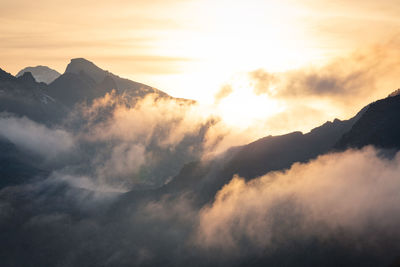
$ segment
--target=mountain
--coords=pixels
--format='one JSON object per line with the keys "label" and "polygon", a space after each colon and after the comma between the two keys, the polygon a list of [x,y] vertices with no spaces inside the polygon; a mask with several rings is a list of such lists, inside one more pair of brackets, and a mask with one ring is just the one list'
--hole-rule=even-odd
{"label": "mountain", "polygon": [[[66,106],[73,109],[73,106],[84,101],[92,102],[96,98],[104,96],[105,92],[101,91],[101,92],[96,91],[97,83],[83,71],[77,74],[73,73],[65,73],[52,82],[48,87],[47,91],[49,95],[53,98],[58,100]],[[109,88],[110,91],[113,88]]]}
{"label": "mountain", "polygon": [[[51,129],[63,129],[67,132],[74,133],[87,125],[87,119],[80,114],[79,104],[83,103],[90,104],[95,99],[103,97],[107,93],[116,90],[116,94],[128,99],[126,103],[131,104],[130,99],[135,101],[149,93],[154,93],[159,97],[171,97],[163,92],[146,85],[118,77],[110,72],[104,71],[91,62],[84,59],[73,59],[67,67],[67,71],[49,84],[37,82],[31,72],[24,72],[21,76],[16,77],[0,69],[0,113],[5,112],[18,117],[26,117],[38,123],[43,124]],[[174,176],[179,170],[183,164],[196,158],[183,153],[189,149],[185,148],[193,143],[200,147],[201,141],[190,141],[186,141],[175,151],[167,151],[167,149],[159,149],[155,152],[163,159],[158,160],[159,168],[148,166],[148,170],[143,170],[147,178],[150,176],[162,184],[164,179]],[[95,145],[87,145],[84,149],[88,149],[81,154],[85,160],[89,161],[94,155],[88,156]],[[101,111],[101,120],[113,115],[113,107]],[[7,165],[16,158],[3,160],[1,164]],[[155,142],[150,144],[148,149],[156,150]],[[96,144],[98,149],[107,147],[107,144]],[[89,173],[90,169],[86,166],[81,168]],[[176,99],[176,100],[193,103],[189,100]],[[29,155],[33,161],[35,156]],[[9,116],[1,113],[0,116]],[[44,166],[37,165],[39,169]],[[197,151],[192,147],[191,151]],[[175,157],[176,153],[180,156]]]}
{"label": "mountain", "polygon": [[[348,148],[361,148],[368,145],[373,145],[393,152],[400,150],[400,126],[399,122],[400,112],[400,95],[394,95],[367,105],[355,116],[349,120],[341,121],[336,119],[332,122],[328,122],[312,130],[308,133],[295,132],[279,136],[268,136],[243,146],[230,149],[222,157],[209,162],[194,162],[186,165],[174,179],[160,190],[159,194],[172,194],[178,192],[191,192],[199,202],[202,205],[212,200],[218,190],[224,185],[230,181],[235,173],[248,180],[258,177],[272,171],[288,169],[294,162],[306,162],[321,155],[338,150],[344,150]],[[136,194],[132,191],[124,197],[129,199],[129,194]]]}
{"label": "mountain", "polygon": [[10,81],[15,79],[15,77],[9,73],[1,69],[0,70],[0,81]]}
{"label": "mountain", "polygon": [[61,75],[60,73],[55,70],[48,67],[39,65],[40,66],[32,67],[27,67],[21,70],[17,73],[16,77],[21,77],[24,73],[29,72],[31,73],[37,82],[43,82],[47,84],[49,84]]}
{"label": "mountain", "polygon": [[271,136],[265,137],[240,148],[236,154],[225,168],[225,170],[229,175],[238,174],[243,177],[250,179],[264,174],[272,170],[278,170],[288,168],[295,162],[305,162],[329,151],[342,135],[351,129],[353,125],[364,111],[362,111],[352,119],[343,121],[336,119],[332,122],[327,122],[321,126],[313,129],[308,133],[304,134],[300,132],[294,132],[289,134],[278,136]]}
{"label": "mountain", "polygon": [[110,93],[113,89],[116,91],[118,95],[123,95],[126,97],[136,98],[137,97],[141,98],[150,93],[154,93],[161,97],[170,97],[168,94],[144,84],[125,79],[100,68],[93,63],[83,58],[76,58],[71,60],[66,69],[65,73],[60,76],[51,83],[49,84],[47,92],[49,96],[56,99],[66,107],[71,108],[75,105],[82,102],[91,103],[95,98],[103,97],[106,93]]}
{"label": "mountain", "polygon": [[[190,192],[199,206],[201,206],[208,202],[212,201],[216,193],[226,184],[230,181],[235,174],[249,180],[265,174],[271,171],[288,169],[294,162],[306,162],[320,155],[330,152],[343,135],[351,129],[356,122],[361,118],[368,108],[367,106],[351,119],[343,121],[336,119],[332,122],[328,122],[318,127],[313,129],[308,133],[295,132],[278,136],[268,136],[243,146],[231,148],[221,156],[211,161],[203,162],[193,162],[185,165],[180,172],[172,181],[161,188],[155,193],[153,192],[148,194],[154,195],[175,194],[179,195],[183,192]],[[126,206],[126,203],[133,203],[132,199],[137,199],[137,191],[133,191],[126,194],[122,199],[122,206]]]}
{"label": "mountain", "polygon": [[18,78],[11,75],[0,69],[0,112],[6,112],[13,113],[19,116],[25,116],[33,120],[47,124],[51,124],[65,113],[65,110],[58,104],[56,100],[47,94],[47,84],[36,82],[33,76],[30,72],[26,72]]}
{"label": "mountain", "polygon": [[399,121],[400,115],[400,95],[396,94],[390,94],[393,95],[381,100],[375,102],[369,105],[369,107],[365,113],[354,125],[350,131],[342,136],[335,146],[337,149],[356,148],[360,148],[367,145],[373,145],[379,148],[400,150],[400,125]]}
{"label": "mountain", "polygon": [[[76,105],[83,102],[90,104],[94,99],[102,97],[113,90],[116,90],[117,94],[132,98],[143,97],[150,93],[154,93],[161,97],[170,97],[169,95],[159,90],[146,85],[123,78],[97,67],[94,63],[82,58],[71,59],[71,61],[66,68],[65,73],[61,75],[57,72],[45,66],[28,67],[20,71],[16,77],[0,69],[0,112],[4,111],[27,117],[33,120],[50,124],[63,120]],[[177,100],[188,101],[188,100],[177,99]]]}
{"label": "mountain", "polygon": [[149,93],[156,93],[162,96],[167,96],[167,94],[157,89],[150,87],[150,86],[122,78],[106,70],[104,70],[95,65],[94,63],[83,58],[76,58],[71,60],[70,64],[67,67],[64,74],[72,73],[75,74],[80,74],[83,72],[92,79],[98,84],[103,82],[106,77],[110,78],[115,81],[116,88],[111,88],[117,90],[120,94],[124,93],[134,97],[139,96],[141,97]]}

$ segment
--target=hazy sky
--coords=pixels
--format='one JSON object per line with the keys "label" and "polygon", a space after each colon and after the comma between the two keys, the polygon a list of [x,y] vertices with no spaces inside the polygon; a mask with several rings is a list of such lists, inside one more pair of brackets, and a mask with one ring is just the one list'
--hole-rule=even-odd
{"label": "hazy sky", "polygon": [[400,28],[400,0],[334,0],[330,1],[308,0],[297,1],[291,0],[274,1],[242,0],[229,1],[221,0],[126,0],[108,1],[102,0],[72,1],[44,0],[39,1],[17,0],[1,0],[0,17],[0,67],[14,74],[25,66],[47,65],[63,73],[70,59],[76,57],[84,57],[121,76],[151,85],[176,96],[212,102],[214,96],[221,86],[235,78],[238,73],[247,73],[259,69],[269,72],[280,72],[307,67],[321,66],[360,49],[387,42],[396,36]]}

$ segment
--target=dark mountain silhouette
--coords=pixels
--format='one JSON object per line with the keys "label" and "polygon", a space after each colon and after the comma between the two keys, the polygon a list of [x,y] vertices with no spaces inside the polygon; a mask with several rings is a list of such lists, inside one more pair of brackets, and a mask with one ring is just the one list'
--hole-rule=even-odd
{"label": "dark mountain silhouette", "polygon": [[98,67],[94,63],[82,58],[71,59],[70,63],[67,67],[65,73],[60,76],[51,83],[49,85],[47,89],[48,95],[57,100],[65,106],[71,108],[75,105],[84,102],[89,104],[96,98],[102,97],[107,93],[111,93],[113,89],[119,95],[132,98],[141,98],[148,94],[152,93],[156,94],[160,97],[170,97],[169,95],[159,90],[143,84],[126,79],[120,77]]}
{"label": "dark mountain silhouette", "polygon": [[167,96],[167,94],[157,89],[150,87],[150,86],[122,78],[108,71],[102,69],[95,65],[94,63],[83,58],[76,58],[71,60],[70,64],[66,68],[65,74],[71,73],[78,74],[84,73],[91,78],[98,84],[102,83],[106,77],[110,78],[115,82],[116,87],[110,89],[116,89],[118,93],[122,94],[123,93],[133,97],[138,96],[143,96],[149,93],[156,93],[162,96]]}
{"label": "dark mountain silhouette", "polygon": [[21,77],[24,73],[29,72],[31,73],[37,82],[43,82],[47,84],[51,83],[53,81],[61,75],[60,73],[46,66],[44,66],[38,65],[40,66],[32,67],[27,67],[23,69],[17,73],[16,77]]}
{"label": "dark mountain silhouette", "polygon": [[47,84],[36,82],[34,78],[30,72],[26,72],[21,76],[17,78],[1,70],[0,79],[0,112],[6,112],[13,113],[19,116],[25,116],[33,120],[47,124],[50,124],[63,115],[65,111],[57,102],[56,100],[47,94]]}
{"label": "dark mountain silhouette", "polygon": [[317,156],[328,152],[344,133],[350,130],[353,125],[364,111],[359,114],[350,120],[343,121],[336,119],[332,122],[327,122],[321,126],[311,130],[309,133],[304,134],[300,132],[295,132],[280,136],[270,136],[260,139],[241,148],[239,150],[224,170],[230,174],[237,174],[248,179],[262,175],[271,170],[278,170],[288,168],[295,162],[305,162]]}
{"label": "dark mountain silhouette", "polygon": [[[59,122],[68,115],[69,112],[75,105],[83,102],[90,103],[95,99],[103,96],[113,90],[118,94],[128,97],[142,97],[150,93],[154,93],[161,97],[170,97],[169,95],[159,90],[146,85],[122,78],[98,67],[94,63],[82,58],[72,59],[64,74],[60,75],[57,74],[47,67],[41,66],[25,68],[18,73],[18,78],[0,69],[0,112],[4,111],[27,117],[34,120],[48,124]],[[49,85],[37,78],[44,73],[52,73],[53,77],[57,77]],[[33,70],[33,74],[27,70]]]}
{"label": "dark mountain silhouette", "polygon": [[17,79],[14,76],[7,72],[1,69],[0,70],[0,81],[9,81]]}
{"label": "dark mountain silhouette", "polygon": [[47,91],[49,95],[53,98],[58,100],[66,106],[70,108],[79,103],[88,101],[90,102],[96,98],[104,96],[104,92],[98,92],[96,89],[97,85],[95,81],[84,72],[83,71],[77,74],[73,73],[66,73],[62,75],[52,82],[48,87]]}
{"label": "dark mountain silhouette", "polygon": [[400,95],[396,94],[391,94],[394,95],[378,101],[371,104],[363,116],[357,121],[349,132],[343,135],[336,145],[336,149],[356,148],[360,148],[367,145],[373,145],[380,148],[391,149],[400,149],[400,104]]}

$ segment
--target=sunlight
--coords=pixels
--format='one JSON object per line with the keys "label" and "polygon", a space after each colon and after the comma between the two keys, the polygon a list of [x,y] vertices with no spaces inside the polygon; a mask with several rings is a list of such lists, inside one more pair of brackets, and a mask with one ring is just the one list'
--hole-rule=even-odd
{"label": "sunlight", "polygon": [[[186,23],[182,28],[155,34],[160,37],[152,53],[192,59],[181,63],[181,72],[157,77],[151,76],[152,81],[157,79],[156,86],[160,85],[172,95],[195,99],[203,102],[211,99],[220,86],[236,73],[250,71],[261,68],[271,71],[276,72],[297,68],[321,58],[321,51],[310,46],[310,39],[304,31],[303,21],[299,21],[299,14],[303,10],[294,7],[289,1],[260,1],[256,0],[246,1],[240,0],[236,1],[205,1],[200,4],[189,1],[186,8],[179,13]],[[209,5],[214,6],[210,11]]]}
{"label": "sunlight", "polygon": [[269,98],[266,94],[260,95],[256,95],[253,91],[253,89],[247,81],[243,78],[236,78],[232,83],[233,92],[228,96],[220,101],[219,105],[216,107],[219,114],[227,124],[240,128],[246,128],[260,121],[264,121],[274,115],[285,110],[284,105],[275,99]]}

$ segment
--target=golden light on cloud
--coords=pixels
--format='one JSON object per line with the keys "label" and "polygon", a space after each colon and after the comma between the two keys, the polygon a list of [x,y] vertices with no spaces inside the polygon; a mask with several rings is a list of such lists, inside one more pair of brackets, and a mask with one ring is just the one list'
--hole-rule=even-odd
{"label": "golden light on cloud", "polygon": [[264,94],[260,96],[255,93],[253,87],[245,77],[241,76],[242,77],[237,77],[232,81],[230,86],[232,91],[219,101],[216,109],[218,114],[223,118],[225,122],[233,127],[234,126],[245,129],[253,125],[259,121],[264,121],[268,118],[285,110],[284,104],[276,99],[271,98]]}

